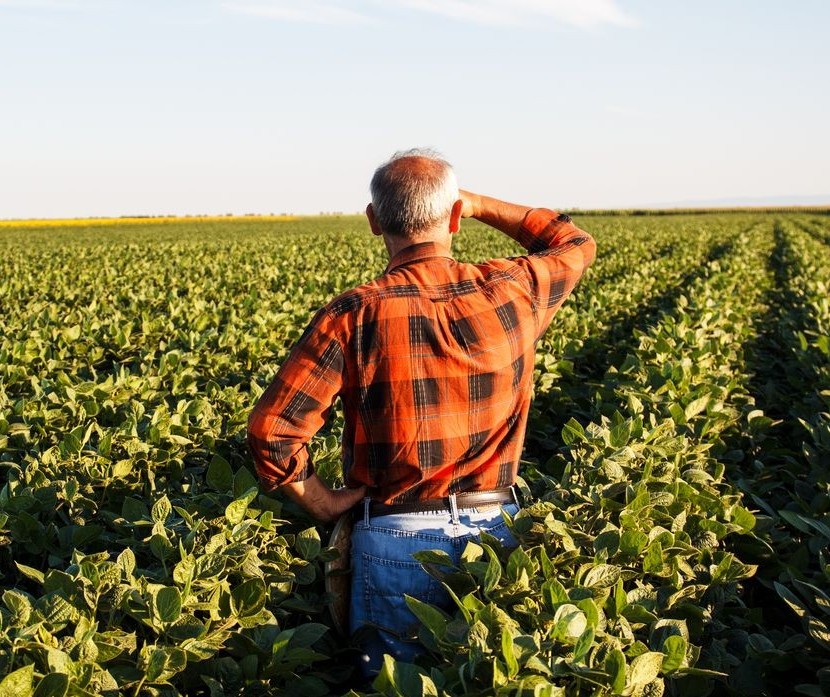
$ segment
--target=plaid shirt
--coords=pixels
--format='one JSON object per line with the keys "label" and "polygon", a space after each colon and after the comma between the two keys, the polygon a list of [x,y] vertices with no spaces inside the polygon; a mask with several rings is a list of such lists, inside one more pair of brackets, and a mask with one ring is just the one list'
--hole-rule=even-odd
{"label": "plaid shirt", "polygon": [[347,485],[367,485],[374,501],[396,503],[442,497],[454,492],[484,490],[508,486],[516,479],[530,404],[536,343],[594,258],[595,244],[591,236],[573,225],[568,215],[538,208],[527,213],[516,239],[530,254],[469,265],[455,261],[448,250],[432,242],[411,245],[393,258],[382,276],[341,295],[319,310],[255,407],[249,419],[249,442],[259,477],[267,488],[307,478],[314,472],[308,449],[309,440],[324,424],[329,408],[339,394],[346,418],[341,452]]}

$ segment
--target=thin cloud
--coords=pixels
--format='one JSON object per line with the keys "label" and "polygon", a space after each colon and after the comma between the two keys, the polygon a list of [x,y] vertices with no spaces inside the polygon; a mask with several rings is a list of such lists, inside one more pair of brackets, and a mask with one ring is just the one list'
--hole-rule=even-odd
{"label": "thin cloud", "polygon": [[514,25],[518,23],[516,13],[509,7],[509,3],[501,2],[482,2],[476,3],[463,0],[396,0],[399,6],[423,12],[441,15],[450,19],[481,24],[499,25],[510,24]]}
{"label": "thin cloud", "polygon": [[277,20],[293,22],[327,24],[343,24],[366,23],[374,22],[375,18],[368,14],[361,13],[332,2],[316,2],[309,0],[274,0],[270,2],[251,3],[243,2],[226,2],[222,4],[223,8],[232,12]]}
{"label": "thin cloud", "polygon": [[446,16],[454,19],[485,24],[518,24],[523,25],[544,18],[581,28],[591,28],[604,24],[623,26],[636,26],[637,22],[618,7],[616,0],[396,0],[397,4],[414,9]]}
{"label": "thin cloud", "polygon": [[400,9],[441,16],[461,22],[491,25],[528,25],[547,20],[588,30],[605,24],[628,27],[635,26],[639,23],[619,7],[617,0],[357,0],[347,3],[342,0],[262,0],[258,2],[231,0],[222,4],[223,8],[229,11],[286,21],[333,24],[342,23],[361,23],[377,21],[391,10]]}
{"label": "thin cloud", "polygon": [[21,9],[74,10],[80,10],[89,9],[89,3],[79,2],[75,0],[0,0],[0,8],[7,7]]}

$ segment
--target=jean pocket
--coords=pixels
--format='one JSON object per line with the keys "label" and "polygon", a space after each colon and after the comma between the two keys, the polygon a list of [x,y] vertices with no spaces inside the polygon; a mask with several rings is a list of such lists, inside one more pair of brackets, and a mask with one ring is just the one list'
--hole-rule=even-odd
{"label": "jean pocket", "polygon": [[440,600],[442,588],[422,567],[420,562],[383,559],[364,553],[361,557],[365,582],[364,591],[368,618],[374,624],[392,634],[402,636],[413,636],[417,628],[417,620],[406,605],[405,594],[424,602],[433,603]]}

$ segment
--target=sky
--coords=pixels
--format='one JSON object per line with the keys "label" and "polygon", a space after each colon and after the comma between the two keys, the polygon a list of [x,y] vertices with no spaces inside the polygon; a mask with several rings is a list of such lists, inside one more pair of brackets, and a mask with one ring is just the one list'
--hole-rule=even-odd
{"label": "sky", "polygon": [[0,218],[76,217],[133,215],[358,212],[368,203],[368,183],[374,169],[398,150],[429,146],[454,164],[461,187],[527,205],[567,208],[593,208],[752,203],[830,203],[830,41],[830,1],[811,0],[365,0],[0,0]]}

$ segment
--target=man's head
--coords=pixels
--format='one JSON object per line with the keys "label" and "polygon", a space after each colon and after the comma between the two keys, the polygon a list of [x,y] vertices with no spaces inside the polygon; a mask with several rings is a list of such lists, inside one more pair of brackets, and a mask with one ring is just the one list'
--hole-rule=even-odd
{"label": "man's head", "polygon": [[424,241],[443,237],[457,231],[460,214],[459,191],[455,175],[450,165],[437,154],[429,150],[415,149],[397,153],[376,170],[370,184],[372,202],[366,209],[373,231],[396,243],[406,241]]}

